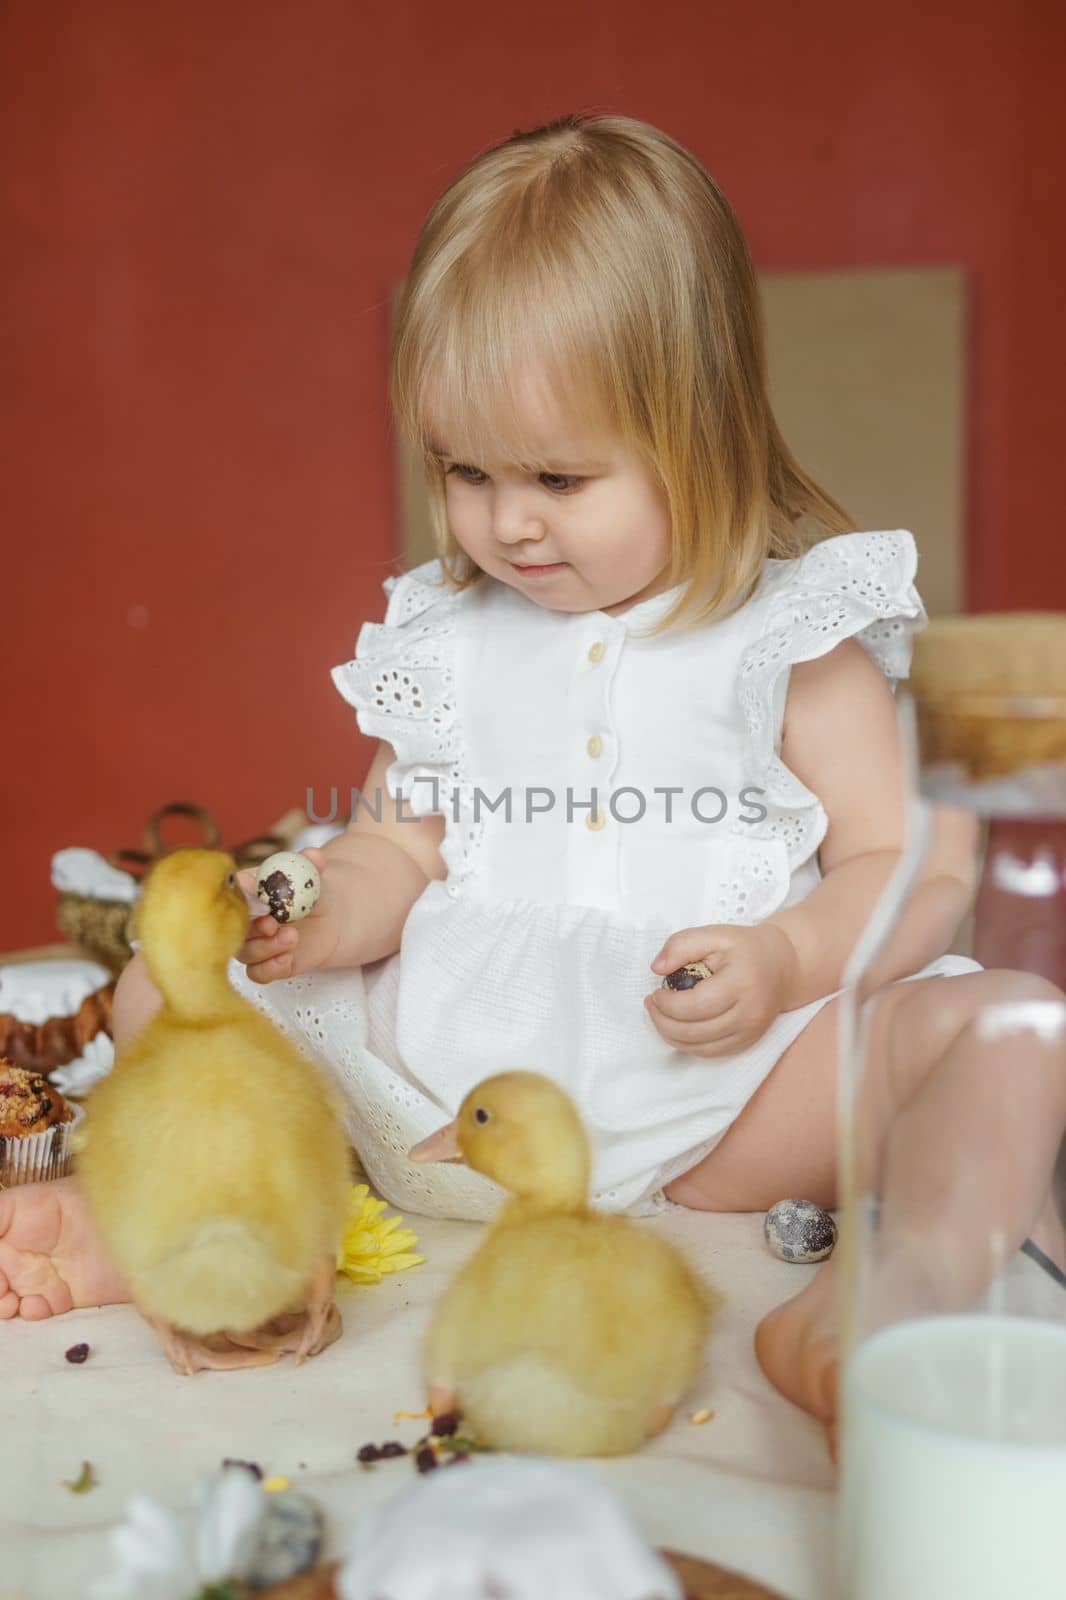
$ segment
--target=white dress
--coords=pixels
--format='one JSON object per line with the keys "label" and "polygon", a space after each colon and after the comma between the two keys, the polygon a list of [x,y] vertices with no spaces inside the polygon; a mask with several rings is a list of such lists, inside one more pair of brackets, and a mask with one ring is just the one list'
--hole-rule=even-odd
{"label": "white dress", "polygon": [[[918,557],[909,532],[847,534],[824,541],[796,560],[769,560],[752,599],[727,619],[648,639],[642,631],[669,608],[679,590],[645,600],[622,615],[553,613],[487,576],[457,595],[443,585],[437,561],[386,582],[386,621],[362,626],[354,659],[332,674],[364,733],[389,741],[398,757],[386,776],[389,796],[404,795],[415,814],[444,813],[446,881],[431,881],[409,912],[399,953],[358,970],[319,972],[258,987],[234,964],[234,982],[337,1074],[347,1100],[349,1133],[375,1186],[394,1206],[466,1219],[490,1216],[501,1199],[496,1185],[458,1165],[411,1165],[405,1151],[453,1115],[466,1091],[487,1075],[518,1066],[547,1073],[574,1095],[594,1142],[593,1197],[603,1209],[647,1211],[661,1204],[661,1188],[712,1150],[787,1047],[831,996],[781,1014],[756,1043],[727,1057],[706,1059],[675,1049],[658,1035],[641,1001],[660,981],[650,964],[670,932],[704,923],[754,924],[808,894],[821,878],[815,853],[828,823],[821,803],[779,759],[780,733],[790,668],[856,636],[892,681],[907,675],[913,633],[927,621],[913,581]],[[944,956],[913,976],[980,970],[965,957]]]}

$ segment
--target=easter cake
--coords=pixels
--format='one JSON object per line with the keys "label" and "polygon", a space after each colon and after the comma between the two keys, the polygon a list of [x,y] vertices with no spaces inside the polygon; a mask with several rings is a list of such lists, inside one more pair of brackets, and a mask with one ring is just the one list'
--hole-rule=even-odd
{"label": "easter cake", "polygon": [[0,967],[0,1054],[13,1065],[46,1075],[78,1059],[100,1035],[110,1036],[114,982],[105,968],[94,962],[73,959],[20,962]]}

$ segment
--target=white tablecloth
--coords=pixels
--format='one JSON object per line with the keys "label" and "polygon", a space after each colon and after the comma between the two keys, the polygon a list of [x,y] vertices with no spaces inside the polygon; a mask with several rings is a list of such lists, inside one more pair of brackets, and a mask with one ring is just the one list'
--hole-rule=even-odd
{"label": "white tablecloth", "polygon": [[[106,1535],[136,1491],[181,1511],[190,1507],[194,1481],[226,1457],[248,1458],[310,1492],[328,1514],[328,1556],[340,1553],[347,1529],[364,1510],[408,1483],[415,1468],[407,1457],[361,1469],[354,1458],[359,1445],[394,1438],[413,1443],[425,1424],[394,1420],[394,1413],[424,1406],[417,1352],[430,1307],[440,1288],[481,1237],[481,1226],[410,1217],[428,1261],[410,1272],[340,1294],[345,1333],[333,1347],[295,1371],[289,1358],[267,1369],[176,1377],[147,1326],[126,1306],[80,1311],[44,1323],[0,1322],[0,1600],[53,1600],[82,1594],[86,1580],[107,1568]],[[801,1288],[814,1270],[773,1260],[763,1244],[761,1216],[704,1215],[676,1210],[642,1223],[675,1239],[728,1298],[712,1329],[704,1374],[669,1429],[636,1456],[598,1464],[653,1542],[722,1563],[762,1580],[793,1600],[826,1600],[831,1588],[835,1480],[819,1425],[775,1393],[756,1365],[752,1330],[763,1313]],[[88,1460],[100,1485],[80,1496],[64,1487]],[[65,1349],[83,1340],[91,1346],[90,1359],[79,1367],[64,1360]],[[702,1426],[687,1420],[699,1408],[712,1408],[715,1417]]]}

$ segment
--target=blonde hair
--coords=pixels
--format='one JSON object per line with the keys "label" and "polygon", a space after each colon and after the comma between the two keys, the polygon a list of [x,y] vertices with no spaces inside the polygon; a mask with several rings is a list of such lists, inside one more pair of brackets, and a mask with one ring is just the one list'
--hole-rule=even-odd
{"label": "blonde hair", "polygon": [[813,542],[800,519],[826,534],[854,528],[846,512],[801,470],[781,438],[768,400],[762,314],[754,272],[741,228],[726,197],[696,159],[661,130],[625,117],[574,115],[513,137],[473,159],[437,200],[420,233],[399,306],[392,353],[391,398],[398,424],[424,459],[438,554],[450,586],[462,589],[481,575],[447,526],[442,462],[435,452],[428,407],[447,418],[450,453],[473,462],[496,455],[536,466],[536,451],[525,437],[514,375],[531,368],[543,374],[555,399],[572,415],[619,436],[643,458],[666,492],[672,531],[669,585],[686,587],[656,630],[728,613],[750,596],[767,556],[793,557]]}

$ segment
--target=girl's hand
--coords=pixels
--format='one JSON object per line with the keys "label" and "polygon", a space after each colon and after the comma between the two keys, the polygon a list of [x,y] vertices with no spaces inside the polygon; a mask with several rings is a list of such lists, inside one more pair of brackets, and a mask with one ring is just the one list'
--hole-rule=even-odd
{"label": "girl's hand", "polygon": [[[321,878],[321,894],[309,916],[295,922],[280,923],[263,908],[262,914],[253,914],[246,941],[236,957],[245,966],[250,980],[265,984],[317,968],[329,959],[338,943],[339,923],[333,906],[325,855],[321,849],[308,848],[301,852],[318,868]],[[238,880],[251,905],[263,906],[256,896],[256,869],[246,869],[238,874]]]}
{"label": "girl's hand", "polygon": [[664,976],[686,963],[700,960],[710,967],[712,975],[685,992],[660,988],[645,997],[644,1005],[661,1037],[681,1051],[705,1057],[725,1056],[755,1044],[780,1013],[791,988],[799,959],[788,935],[770,922],[755,926],[720,924],[682,930],[670,937],[652,964],[652,970]]}

